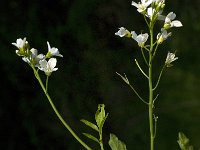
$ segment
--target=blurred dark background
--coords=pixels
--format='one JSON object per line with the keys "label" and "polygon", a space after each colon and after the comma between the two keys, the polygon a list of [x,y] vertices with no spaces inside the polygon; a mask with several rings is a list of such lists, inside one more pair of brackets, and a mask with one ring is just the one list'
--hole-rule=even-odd
{"label": "blurred dark background", "polygon": [[[16,41],[16,39],[26,37],[32,47],[37,48],[42,53],[46,53],[47,49],[46,41],[48,40],[52,46],[57,47],[64,56],[63,59],[58,60],[58,71],[52,74],[49,85],[49,91],[57,107],[63,116],[78,134],[90,145],[94,146],[94,149],[100,149],[97,145],[80,134],[83,132],[88,132],[92,131],[78,120],[84,118],[93,122],[98,103],[104,103],[109,116],[105,124],[104,131],[104,141],[106,149],[109,149],[107,142],[109,138],[109,133],[113,133],[126,143],[128,149],[144,150],[148,149],[149,143],[149,136],[147,112],[147,108],[114,72],[124,73],[125,72],[138,91],[144,95],[148,94],[145,80],[138,70],[134,62],[135,58],[140,59],[141,55],[138,49],[136,42],[130,39],[120,38],[113,34],[119,29],[117,28],[123,26],[130,30],[135,30],[138,34],[141,30],[146,31],[146,26],[142,17],[131,4],[131,0],[126,1],[122,0],[59,0],[55,1],[43,0],[1,0],[0,5],[0,64],[1,68],[0,105],[0,149],[3,150],[56,150],[60,149],[75,150],[83,149],[79,143],[66,131],[54,114],[46,98],[42,92],[30,68],[15,53],[15,48],[11,43]],[[200,148],[200,74],[199,51],[200,29],[200,1],[196,0],[178,0],[176,1],[166,1],[165,15],[171,11],[177,13],[177,19],[183,23],[183,28],[172,28],[173,36],[163,43],[158,52],[157,59],[159,65],[156,66],[154,71],[157,75],[165,59],[168,51],[177,51],[178,61],[174,62],[174,67],[167,69],[164,74],[158,92],[160,97],[156,102],[156,114],[159,118],[156,142],[156,149],[163,150],[178,150],[177,137],[179,131],[183,131],[190,139],[195,148]],[[160,30],[159,23],[156,27]]]}

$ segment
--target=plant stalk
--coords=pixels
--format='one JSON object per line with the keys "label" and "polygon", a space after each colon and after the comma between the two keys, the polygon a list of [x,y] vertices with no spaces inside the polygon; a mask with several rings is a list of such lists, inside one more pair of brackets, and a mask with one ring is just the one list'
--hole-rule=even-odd
{"label": "plant stalk", "polygon": [[149,123],[150,139],[150,150],[154,150],[154,129],[153,114],[153,106],[154,108],[153,104],[154,106],[153,101],[153,92],[152,77],[152,71],[153,65],[152,67],[153,63],[152,65],[153,57],[153,24],[151,24],[149,30],[150,28],[150,38],[151,36],[150,43],[149,59],[149,76],[148,74],[149,78],[148,77],[149,85]]}
{"label": "plant stalk", "polygon": [[47,87],[45,87],[39,75],[34,66],[32,66],[32,68],[34,72],[35,76],[37,79],[40,85],[48,100],[52,108],[59,119],[66,128],[73,136],[84,148],[88,150],[93,150],[84,142],[83,142],[71,128],[64,120],[58,111],[53,102],[51,99],[51,98],[47,92]]}

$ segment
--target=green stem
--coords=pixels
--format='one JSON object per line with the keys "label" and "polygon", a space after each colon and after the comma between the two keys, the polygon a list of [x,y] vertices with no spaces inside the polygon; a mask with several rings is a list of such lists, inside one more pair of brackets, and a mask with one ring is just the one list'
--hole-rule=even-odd
{"label": "green stem", "polygon": [[101,141],[100,144],[101,150],[104,150],[103,143]]}
{"label": "green stem", "polygon": [[49,76],[46,76],[46,88],[45,89],[48,94],[48,84]]}
{"label": "green stem", "polygon": [[157,82],[154,88],[152,89],[155,90],[156,90],[157,86],[158,87],[162,74],[165,67],[165,65],[164,65],[160,72],[159,77],[158,76]]}
{"label": "green stem", "polygon": [[[81,140],[71,128],[64,120],[56,108],[54,104],[51,99],[51,98],[47,92],[47,86],[46,89],[39,75],[34,66],[31,66],[34,72],[35,76],[37,79],[40,85],[48,100],[55,113],[59,119],[62,123],[73,136],[84,148],[85,146],[85,149],[90,150],[92,150],[88,145]],[[48,81],[47,84],[48,86]]]}
{"label": "green stem", "polygon": [[148,105],[150,104],[144,100],[134,88],[131,84],[128,84],[130,87],[138,97],[142,102]]}
{"label": "green stem", "polygon": [[99,133],[99,142],[101,150],[104,150],[103,143],[102,128],[101,130],[100,128]]}
{"label": "green stem", "polygon": [[150,44],[149,59],[149,73],[148,78],[149,76],[148,80],[149,78],[149,122],[150,138],[150,150],[154,150],[154,129],[153,114],[153,93],[152,78],[152,67],[153,55],[152,57],[153,49],[153,24],[151,24],[149,30],[150,28],[150,37],[151,37],[150,41],[151,39]]}
{"label": "green stem", "polygon": [[100,136],[100,138],[99,142],[101,150],[104,150],[104,148],[102,140],[102,136]]}
{"label": "green stem", "polygon": [[142,69],[139,64],[137,60],[135,58],[135,62],[137,66],[143,75],[148,79],[148,77],[144,71]]}
{"label": "green stem", "polygon": [[141,52],[144,60],[147,66],[148,66],[148,64],[147,60],[143,51],[143,48],[141,48]]}

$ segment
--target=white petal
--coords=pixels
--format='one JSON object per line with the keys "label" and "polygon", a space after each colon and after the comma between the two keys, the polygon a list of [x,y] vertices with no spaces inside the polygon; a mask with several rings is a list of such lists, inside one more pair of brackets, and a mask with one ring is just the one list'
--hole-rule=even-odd
{"label": "white petal", "polygon": [[153,2],[152,0],[148,0],[145,4],[146,8],[147,7]]}
{"label": "white petal", "polygon": [[33,56],[37,56],[38,51],[36,50],[38,49],[32,48],[30,51],[32,52]]}
{"label": "white petal", "polygon": [[167,16],[167,18],[171,19],[169,20],[174,20],[176,16],[176,14],[172,12],[170,12]]}
{"label": "white petal", "polygon": [[183,26],[181,22],[177,20],[175,20],[171,22],[172,26],[179,27]]}
{"label": "white petal", "polygon": [[55,58],[50,58],[48,61],[49,66],[52,71],[56,65],[57,61],[57,59]]}
{"label": "white petal", "polygon": [[144,36],[145,39],[145,43],[147,40],[149,35],[146,33],[142,35]]}
{"label": "white petal", "polygon": [[22,60],[27,63],[30,63],[29,59],[26,57],[22,57]]}
{"label": "white petal", "polygon": [[52,72],[53,71],[55,71],[59,69],[57,68],[53,68]]}
{"label": "white petal", "polygon": [[123,37],[127,34],[128,34],[129,31],[124,28],[125,27],[120,27],[118,32],[115,33],[115,35],[117,35],[121,37]]}
{"label": "white petal", "polygon": [[136,40],[137,36],[136,32],[135,31],[131,31],[132,38]]}
{"label": "white petal", "polygon": [[48,50],[52,49],[51,48],[49,42],[47,40]]}
{"label": "white petal", "polygon": [[132,4],[130,4],[138,8],[140,6],[138,4],[133,1],[132,0]]}
{"label": "white petal", "polygon": [[147,14],[149,17],[153,16],[153,14],[155,11],[155,9],[154,9],[151,7],[147,9]]}
{"label": "white petal", "polygon": [[157,39],[159,39],[161,35],[161,33],[158,33],[157,35]]}
{"label": "white petal", "polygon": [[39,62],[40,66],[39,69],[43,71],[47,70],[47,61],[45,60],[40,60]]}
{"label": "white petal", "polygon": [[37,54],[37,59],[41,60],[45,58],[44,54],[39,54],[38,56]]}
{"label": "white petal", "polygon": [[52,55],[56,55],[58,53],[58,49],[54,47],[53,47],[50,49],[48,50],[50,51]]}
{"label": "white petal", "polygon": [[158,20],[165,20],[166,16],[162,15],[158,15]]}

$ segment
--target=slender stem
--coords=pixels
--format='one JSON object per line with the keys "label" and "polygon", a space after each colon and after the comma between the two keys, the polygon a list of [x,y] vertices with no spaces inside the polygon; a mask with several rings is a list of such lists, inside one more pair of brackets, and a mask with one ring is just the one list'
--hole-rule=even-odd
{"label": "slender stem", "polygon": [[48,94],[48,84],[49,76],[46,76],[46,88],[45,89]]}
{"label": "slender stem", "polygon": [[141,101],[148,105],[150,104],[144,100],[138,93],[131,84],[128,84],[130,87],[135,93]]}
{"label": "slender stem", "polygon": [[165,65],[164,65],[161,70],[159,76],[157,80],[157,82],[154,88],[152,89],[155,90],[156,90],[157,86],[158,87],[162,74],[165,67]]}
{"label": "slender stem", "polygon": [[151,39],[150,44],[149,59],[149,76],[148,74],[149,80],[149,122],[150,138],[150,150],[154,150],[154,129],[153,114],[153,94],[152,79],[152,69],[153,65],[152,67],[153,55],[152,57],[153,49],[153,24],[150,24],[150,37],[151,37],[150,41]]}
{"label": "slender stem", "polygon": [[99,142],[101,150],[104,150],[103,143],[102,132],[102,130],[99,134],[100,137]]}
{"label": "slender stem", "polygon": [[147,66],[148,66],[148,63],[144,53],[143,48],[141,48],[141,52],[144,60]]}
{"label": "slender stem", "polygon": [[101,141],[100,144],[101,150],[104,150],[103,143]]}
{"label": "slender stem", "polygon": [[147,20],[145,15],[143,15],[145,21],[148,27],[149,27],[149,24]]}
{"label": "slender stem", "polygon": [[153,58],[154,58],[159,45],[160,44],[156,44],[156,46],[153,54]]}
{"label": "slender stem", "polygon": [[62,123],[73,136],[84,148],[85,146],[85,149],[90,150],[92,150],[88,145],[81,140],[71,128],[64,120],[60,114],[55,106],[46,90],[46,89],[39,75],[34,66],[32,66],[32,68],[34,72],[35,76],[37,79],[41,87],[45,94],[55,113],[59,119]]}
{"label": "slender stem", "polygon": [[136,65],[137,65],[139,69],[142,73],[147,79],[149,78],[146,74],[142,69],[139,64],[137,60],[135,58]]}

